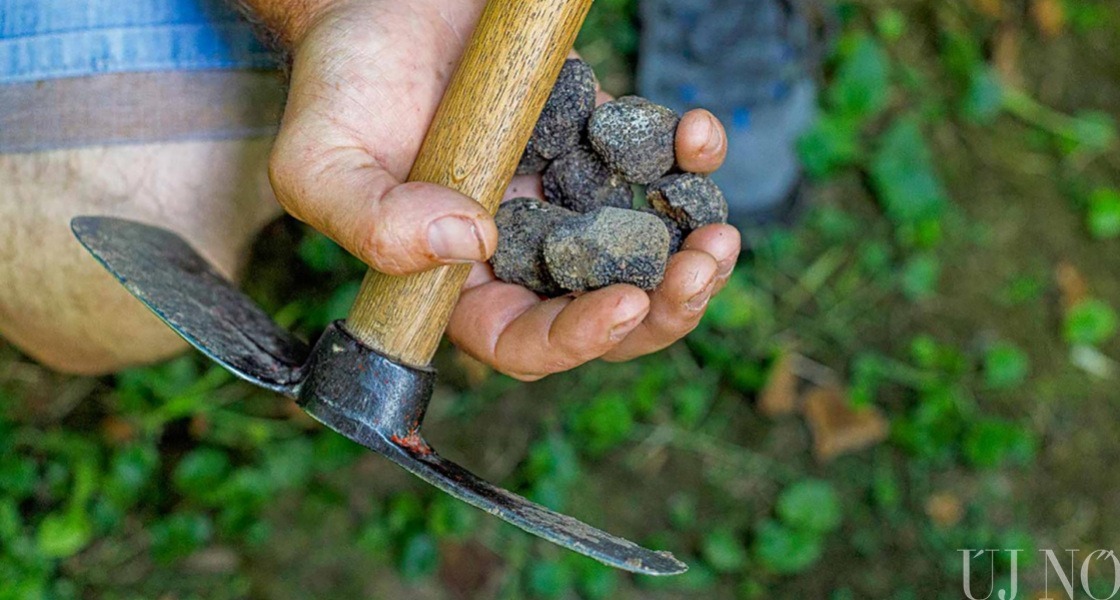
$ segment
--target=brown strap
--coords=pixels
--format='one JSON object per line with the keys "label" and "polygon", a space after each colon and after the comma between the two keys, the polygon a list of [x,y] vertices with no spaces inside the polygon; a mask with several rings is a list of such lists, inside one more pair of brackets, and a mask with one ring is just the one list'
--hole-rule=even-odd
{"label": "brown strap", "polygon": [[160,72],[112,74],[5,85],[0,86],[0,153],[36,152],[55,149],[112,144],[262,137],[274,135],[283,111],[285,88],[279,73],[254,71],[168,71]]}

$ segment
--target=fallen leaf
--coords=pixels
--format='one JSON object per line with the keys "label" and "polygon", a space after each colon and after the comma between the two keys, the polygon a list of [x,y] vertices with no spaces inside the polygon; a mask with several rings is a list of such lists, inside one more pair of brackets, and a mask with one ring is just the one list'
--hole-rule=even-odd
{"label": "fallen leaf", "polygon": [[826,462],[840,455],[868,448],[886,439],[889,431],[889,423],[883,414],[874,406],[853,408],[838,384],[813,389],[805,395],[803,411],[814,442],[814,454],[819,462]]}
{"label": "fallen leaf", "polygon": [[994,36],[992,55],[992,62],[1002,81],[1008,86],[1018,88],[1022,87],[1024,81],[1020,68],[1021,33],[1016,27],[1005,23],[998,28]]}
{"label": "fallen leaf", "polygon": [[1002,0],[974,0],[977,9],[986,16],[996,19],[1003,17],[1003,12],[1004,4]]}
{"label": "fallen leaf", "polygon": [[758,403],[759,411],[766,416],[775,417],[794,413],[797,409],[798,391],[798,378],[793,369],[795,353],[788,350],[783,350],[771,368],[767,381],[759,396]]}
{"label": "fallen leaf", "polygon": [[494,589],[501,578],[496,577],[504,565],[502,558],[487,547],[476,541],[470,540],[463,543],[445,542],[440,545],[440,555],[439,578],[446,589],[456,598],[466,600],[471,598],[494,597],[498,590]]}
{"label": "fallen leaf", "polygon": [[1033,0],[1030,9],[1031,16],[1041,33],[1048,38],[1054,38],[1060,36],[1064,31],[1067,20],[1063,4],[1058,0]]}
{"label": "fallen leaf", "polygon": [[925,504],[925,512],[937,526],[948,528],[957,525],[964,516],[964,509],[963,504],[959,497],[949,492],[941,492],[930,495]]}
{"label": "fallen leaf", "polygon": [[117,416],[108,416],[102,420],[101,425],[102,434],[106,441],[115,446],[121,445],[134,439],[136,430],[132,423],[127,420]]}
{"label": "fallen leaf", "polygon": [[1083,274],[1071,263],[1063,260],[1055,269],[1055,281],[1060,293],[1060,300],[1063,311],[1067,311],[1089,297],[1089,285]]}

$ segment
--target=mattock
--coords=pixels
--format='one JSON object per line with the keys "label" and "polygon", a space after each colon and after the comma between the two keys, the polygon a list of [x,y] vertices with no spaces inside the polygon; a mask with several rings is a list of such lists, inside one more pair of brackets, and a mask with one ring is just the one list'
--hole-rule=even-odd
{"label": "mattock", "polygon": [[[447,266],[408,276],[392,276],[369,270],[347,319],[330,326],[311,349],[277,324],[213,268],[182,239],[166,230],[118,218],[86,216],[73,219],[71,228],[84,246],[135,296],[193,346],[241,378],[296,399],[303,410],[338,433],[377,452],[445,492],[536,535],[620,569],[656,576],[683,573],[688,567],[666,552],[653,552],[486,482],[436,453],[419,434],[436,373],[429,367],[471,266]],[[489,0],[435,117],[408,179],[447,186],[477,200],[493,215],[513,175],[521,154],[593,0]]]}

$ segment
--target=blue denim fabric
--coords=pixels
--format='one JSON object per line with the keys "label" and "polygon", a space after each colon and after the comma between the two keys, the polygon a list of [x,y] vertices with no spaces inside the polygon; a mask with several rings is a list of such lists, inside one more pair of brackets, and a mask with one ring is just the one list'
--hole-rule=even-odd
{"label": "blue denim fabric", "polygon": [[123,72],[208,69],[255,69],[276,68],[276,57],[257,40],[249,24],[222,0],[0,0],[0,84]]}

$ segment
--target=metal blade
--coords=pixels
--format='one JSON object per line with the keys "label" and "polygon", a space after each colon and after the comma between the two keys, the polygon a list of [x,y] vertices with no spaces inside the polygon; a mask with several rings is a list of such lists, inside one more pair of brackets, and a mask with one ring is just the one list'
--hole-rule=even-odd
{"label": "metal blade", "polygon": [[435,372],[429,369],[416,369],[398,364],[366,347],[337,323],[325,330],[312,354],[307,380],[301,386],[299,403],[304,410],[325,425],[348,438],[381,454],[441,490],[533,534],[617,568],[649,575],[671,575],[685,572],[688,567],[667,552],[652,551],[593,527],[572,517],[560,514],[485,481],[458,465],[439,456],[420,435],[419,431],[431,393]]}
{"label": "metal blade", "polygon": [[190,344],[238,376],[262,387],[294,397],[310,351],[308,346],[281,327],[219,273],[179,236],[167,230],[133,221],[110,217],[77,217],[70,222],[73,232],[86,249],[135,296]]}

